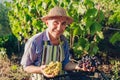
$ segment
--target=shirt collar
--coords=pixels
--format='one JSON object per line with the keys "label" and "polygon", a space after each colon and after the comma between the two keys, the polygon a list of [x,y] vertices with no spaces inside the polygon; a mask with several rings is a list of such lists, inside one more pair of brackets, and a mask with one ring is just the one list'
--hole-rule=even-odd
{"label": "shirt collar", "polygon": [[50,39],[48,33],[48,28],[43,32],[42,36],[43,34],[43,41],[50,41]]}
{"label": "shirt collar", "polygon": [[[49,33],[48,32],[48,28],[47,28],[44,33],[43,36],[44,36],[43,39],[45,41],[50,41]],[[63,35],[62,34],[60,38],[61,40],[62,42],[64,38],[63,39]]]}
{"label": "shirt collar", "polygon": [[48,27],[46,30],[46,36],[48,40],[50,40],[48,32]]}

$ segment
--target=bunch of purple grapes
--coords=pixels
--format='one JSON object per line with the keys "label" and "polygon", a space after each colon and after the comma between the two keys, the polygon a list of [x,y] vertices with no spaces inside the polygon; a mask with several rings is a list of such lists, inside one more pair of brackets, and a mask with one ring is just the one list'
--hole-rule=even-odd
{"label": "bunch of purple grapes", "polygon": [[84,69],[88,70],[94,67],[95,68],[96,68],[101,64],[99,60],[96,56],[84,55],[86,56],[83,56],[78,62],[80,63],[78,63],[80,68],[86,68]]}

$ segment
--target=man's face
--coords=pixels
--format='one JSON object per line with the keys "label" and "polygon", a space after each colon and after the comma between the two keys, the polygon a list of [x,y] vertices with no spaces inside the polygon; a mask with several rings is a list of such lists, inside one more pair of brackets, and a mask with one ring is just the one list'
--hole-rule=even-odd
{"label": "man's face", "polygon": [[50,35],[51,36],[55,38],[59,38],[62,33],[63,35],[63,33],[65,29],[67,24],[65,19],[60,18],[58,19],[51,19],[46,21],[46,23],[48,27],[48,31]]}

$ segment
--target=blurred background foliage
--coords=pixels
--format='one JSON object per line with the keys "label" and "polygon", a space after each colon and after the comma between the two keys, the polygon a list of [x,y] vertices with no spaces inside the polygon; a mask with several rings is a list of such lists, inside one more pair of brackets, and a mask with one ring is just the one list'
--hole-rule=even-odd
{"label": "blurred background foliage", "polygon": [[4,48],[8,49],[6,50],[8,55],[12,55],[13,51],[14,53],[18,51],[17,48],[18,50],[17,46],[18,42],[17,44],[17,39],[14,35],[11,30],[11,28],[9,24],[9,20],[8,15],[9,8],[4,5],[1,3],[0,4],[0,48]]}
{"label": "blurred background foliage", "polygon": [[35,34],[39,32],[41,32],[47,28],[46,25],[39,19],[43,16],[46,15],[49,10],[50,9],[55,6],[60,6],[66,9],[67,10],[67,14],[73,18],[74,22],[66,29],[65,36],[67,37],[70,44],[70,48],[73,49],[76,57],[79,57],[84,54],[88,53],[92,55],[99,54],[97,53],[104,52],[111,55],[112,54],[120,53],[120,5],[120,0],[14,0],[11,2],[4,2],[5,6],[2,4],[0,4],[0,30],[0,47],[4,47],[8,50],[8,54],[11,55],[12,53],[16,54],[20,53],[21,56],[22,54],[24,49],[24,45],[27,40],[28,39]]}
{"label": "blurred background foliage", "polygon": [[8,8],[2,4],[0,2],[0,36],[7,36],[5,35],[11,34],[11,30],[9,25],[9,21],[7,13],[8,13]]}

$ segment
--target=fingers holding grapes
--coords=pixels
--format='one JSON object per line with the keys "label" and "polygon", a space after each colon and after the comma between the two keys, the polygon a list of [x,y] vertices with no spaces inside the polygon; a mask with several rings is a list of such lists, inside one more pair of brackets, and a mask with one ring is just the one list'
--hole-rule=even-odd
{"label": "fingers holding grapes", "polygon": [[94,72],[95,71],[95,67],[91,66],[88,67],[84,65],[82,69],[84,71]]}
{"label": "fingers holding grapes", "polygon": [[48,78],[52,78],[56,76],[53,74],[47,74],[47,73],[43,71],[43,75]]}
{"label": "fingers holding grapes", "polygon": [[57,62],[50,62],[43,70],[43,75],[49,78],[50,78],[54,77],[58,75],[62,67],[62,64],[61,63],[56,61]]}
{"label": "fingers holding grapes", "polygon": [[80,68],[80,70],[87,71],[94,72],[98,66],[99,64],[100,66],[100,63],[98,59],[96,58],[98,57],[93,56],[85,55],[87,56],[83,56],[82,59],[78,61],[78,65]]}
{"label": "fingers holding grapes", "polygon": [[77,70],[85,71],[94,72],[96,68],[91,66],[90,67],[86,67],[84,64],[81,68],[79,65],[79,64],[74,68]]}

